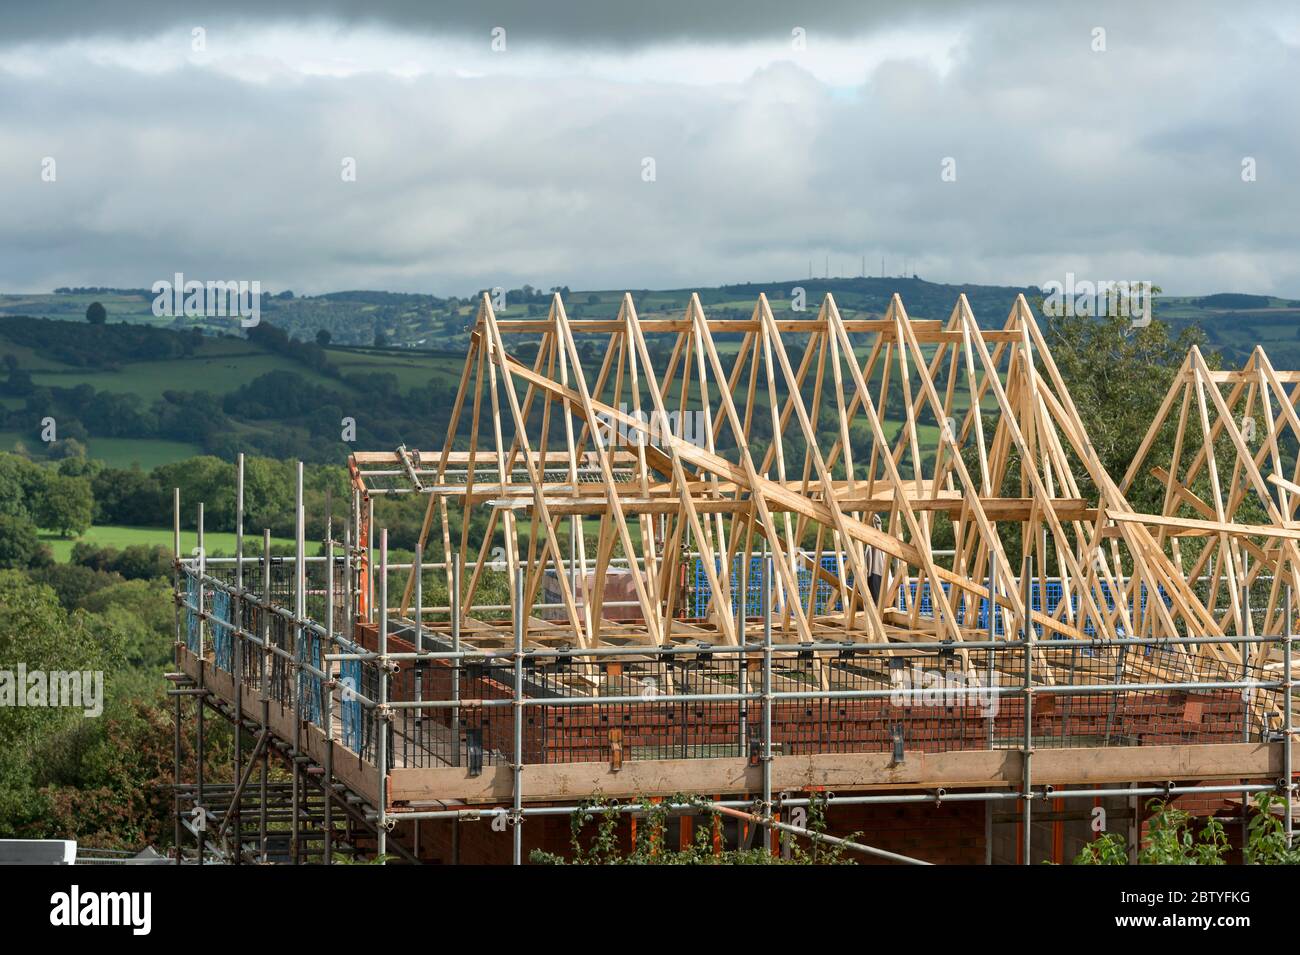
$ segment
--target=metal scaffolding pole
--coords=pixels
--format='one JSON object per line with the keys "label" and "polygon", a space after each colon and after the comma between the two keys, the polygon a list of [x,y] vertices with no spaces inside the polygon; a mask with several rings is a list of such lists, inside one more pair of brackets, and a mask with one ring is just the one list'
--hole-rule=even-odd
{"label": "metal scaffolding pole", "polygon": [[517,570],[515,584],[516,607],[514,633],[513,743],[513,865],[522,865],[522,815],[523,731],[523,652],[527,610],[524,606],[524,574]]}
{"label": "metal scaffolding pole", "polygon": [[[450,607],[452,652],[456,655],[452,664],[451,695],[453,703],[458,703],[460,698],[461,660],[461,558],[458,552],[451,558],[451,588],[448,602]],[[461,766],[460,710],[458,706],[453,706],[450,711],[451,759],[451,766]],[[455,819],[452,824],[452,864],[459,864],[460,846],[460,819]]]}
{"label": "metal scaffolding pole", "polygon": [[388,625],[388,531],[385,527],[380,533],[379,595],[378,622],[378,684],[379,706],[375,714],[377,742],[378,796],[377,851],[381,864],[386,864],[385,860],[389,822],[387,811],[390,713],[388,705],[389,695]]}
{"label": "metal scaffolding pole", "polygon": [[[180,605],[180,585],[182,577],[180,524],[180,491],[178,487],[173,489],[173,592],[175,635],[173,651],[175,665],[180,671],[182,638],[182,617]],[[181,781],[181,760],[182,738],[181,734],[182,712],[182,698],[179,694],[175,698],[174,727],[174,783],[176,787],[173,799],[175,864],[180,865],[182,861],[182,830],[179,789]]]}
{"label": "metal scaffolding pole", "polygon": [[[422,653],[424,649],[422,617],[423,597],[423,571],[422,548],[417,541],[413,564],[414,621],[415,627],[414,643],[417,653]],[[413,681],[413,694],[416,701],[423,701],[425,672],[428,662],[423,660],[416,660],[414,664]],[[424,745],[424,731],[425,718],[423,710],[417,710],[414,715],[413,735],[415,748],[418,752]],[[418,847],[418,826],[416,835]]]}
{"label": "metal scaffolding pole", "polygon": [[[232,633],[228,634],[233,652],[232,671],[235,697],[234,752],[233,772],[235,781],[238,785],[242,775],[243,745],[242,717],[243,713],[243,541],[245,494],[245,458],[242,452],[237,456],[236,491],[236,544],[235,587],[230,600],[231,621],[234,625]],[[234,864],[242,864],[242,819],[237,801],[231,809],[231,821],[235,847]]]}
{"label": "metal scaffolding pole", "polygon": [[770,852],[772,848],[772,714],[772,665],[773,661],[772,604],[770,589],[772,582],[772,559],[770,554],[765,554],[762,566],[762,579],[761,594],[763,618],[762,723],[762,815],[769,824],[763,826],[763,850]]}
{"label": "metal scaffolding pole", "polygon": [[725,803],[713,802],[708,805],[715,812],[757,825],[761,824],[778,830],[807,838],[815,842],[823,842],[859,853],[899,863],[913,865],[932,865],[932,863],[845,839],[762,818],[754,814],[728,807]]}
{"label": "metal scaffolding pole", "polygon": [[[326,738],[326,746],[324,758],[324,828],[323,861],[326,866],[332,864],[333,848],[333,825],[332,812],[334,736],[333,704],[334,678],[334,664],[326,660],[321,660],[328,675],[322,682],[322,715]],[[335,595],[334,581],[335,571],[331,515],[327,507],[325,543],[326,562],[326,632],[325,645],[327,649],[334,645],[335,617],[334,609]]]}
{"label": "metal scaffolding pole", "polygon": [[290,668],[293,706],[293,750],[290,758],[293,788],[293,818],[291,828],[291,860],[294,865],[301,864],[299,811],[302,785],[298,755],[301,749],[302,697],[304,691],[301,664],[305,656],[303,621],[306,615],[306,589],[304,556],[305,546],[304,464],[298,460],[296,470],[295,515],[294,620],[292,629],[294,653]]}
{"label": "metal scaffolding pole", "polygon": [[[736,591],[733,595],[736,602],[735,619],[734,623],[738,644],[743,647],[747,645],[746,632],[746,595],[741,586],[745,575],[743,565],[737,575]],[[738,754],[743,758],[748,758],[750,752],[748,742],[749,730],[747,705],[742,701],[738,707]],[[748,693],[750,684],[748,675],[747,656],[744,652],[736,657],[736,687],[743,693]]]}
{"label": "metal scaffolding pole", "polygon": [[[996,683],[994,664],[995,651],[992,646],[996,640],[996,624],[998,613],[996,598],[996,555],[990,551],[988,563],[988,604],[986,614],[987,638],[991,648],[986,651],[987,657],[986,675],[987,688],[992,689]],[[991,802],[986,802],[985,807],[984,837],[985,841],[985,865],[993,865],[993,808]],[[988,750],[993,750],[996,713],[995,707],[989,705],[986,709],[987,736],[986,741]]]}
{"label": "metal scaffolding pole", "polygon": [[[458,703],[460,698],[461,658],[461,560],[459,554],[453,556],[451,582],[452,597],[449,601],[451,612],[450,616],[452,652],[456,655],[453,661],[451,687],[451,695],[453,703]],[[461,752],[459,707],[453,706],[451,710],[452,766],[461,765]]]}
{"label": "metal scaffolding pole", "polygon": [[[271,533],[269,527],[263,530],[262,584],[260,628],[262,652],[260,656],[261,683],[260,690],[260,719],[262,732],[267,734],[269,727],[270,688],[273,671],[270,630],[271,606]],[[267,797],[270,753],[269,748],[263,752],[260,770],[259,853],[262,862],[267,863],[268,836]]]}
{"label": "metal scaffolding pole", "polygon": [[1023,780],[1023,865],[1031,865],[1032,811],[1032,766],[1033,744],[1032,728],[1033,712],[1033,684],[1032,661],[1034,634],[1032,619],[1032,585],[1034,560],[1032,555],[1027,555],[1025,577],[1023,582],[1024,600],[1024,616],[1022,620],[1024,656],[1024,697]]}
{"label": "metal scaffolding pole", "polygon": [[[1241,596],[1242,624],[1238,634],[1243,637],[1249,637],[1253,630],[1250,606],[1250,597],[1246,574],[1246,558],[1243,557]],[[1242,845],[1244,847],[1249,843],[1249,812],[1250,806],[1248,790],[1242,789],[1241,793],[1242,809],[1240,825]],[[1243,742],[1250,742],[1250,707],[1254,697],[1253,691],[1246,691],[1246,703],[1243,709]],[[1242,664],[1242,681],[1248,681],[1250,676],[1250,642],[1238,643]]]}
{"label": "metal scaffolding pole", "polygon": [[1293,843],[1293,821],[1292,812],[1294,796],[1293,765],[1293,729],[1292,696],[1293,678],[1292,674],[1293,602],[1292,586],[1288,584],[1285,591],[1283,637],[1284,672],[1283,681],[1283,719],[1284,723],[1283,746],[1285,815],[1285,832],[1287,848],[1291,848]]}
{"label": "metal scaffolding pole", "polygon": [[206,575],[205,550],[204,503],[199,502],[197,516],[197,553],[199,565],[199,577],[197,593],[198,658],[197,663],[199,677],[198,686],[201,692],[195,695],[197,718],[196,743],[196,793],[195,806],[200,810],[196,815],[195,824],[199,866],[204,864],[206,818],[204,804],[205,713],[203,691],[205,684],[204,588],[203,581]]}

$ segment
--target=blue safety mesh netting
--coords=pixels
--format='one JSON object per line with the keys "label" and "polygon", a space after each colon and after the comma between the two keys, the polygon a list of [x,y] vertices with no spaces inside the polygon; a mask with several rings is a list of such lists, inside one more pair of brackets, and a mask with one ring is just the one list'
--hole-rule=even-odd
{"label": "blue safety mesh netting", "polygon": [[[299,668],[297,689],[300,715],[311,722],[320,725],[322,721],[321,712],[321,694],[322,680],[318,675],[303,668]],[[299,628],[295,642],[295,653],[297,661],[321,669],[321,638],[316,632],[303,628]]]}
{"label": "blue safety mesh netting", "polygon": [[[1031,610],[1054,615],[1063,598],[1063,588],[1059,578],[1046,578],[1046,602],[1044,598],[1043,580],[1035,579],[1031,586]],[[1116,602],[1108,584],[1103,582],[1094,591],[1094,600],[1109,611],[1115,610]],[[933,612],[932,596],[930,582],[926,581],[921,588],[919,611],[922,616],[931,616]],[[977,620],[969,625],[979,629],[988,629],[988,600],[980,598]],[[1142,584],[1136,602],[1140,613],[1146,611],[1148,595],[1146,586]],[[995,621],[995,634],[1005,636],[1005,614],[997,614]],[[1095,622],[1089,617],[1083,621],[1082,631],[1089,636],[1096,636]],[[1081,604],[1080,595],[1074,592],[1071,597],[1071,609],[1077,621]],[[912,580],[908,582],[907,597],[916,600],[917,582]],[[967,626],[965,607],[958,607],[957,615],[959,624]],[[898,606],[900,610],[907,609],[905,594],[900,587]],[[1161,587],[1160,594],[1166,606],[1171,606],[1172,600]],[[951,595],[951,584],[943,583],[944,594]],[[1036,634],[1042,636],[1042,625],[1035,625]],[[1134,615],[1134,607],[1129,606],[1130,615]]]}
{"label": "blue safety mesh netting", "polygon": [[[1059,578],[1047,578],[1044,596],[1043,580],[1034,580],[1031,589],[1031,604],[1034,611],[1053,614],[1061,603],[1064,589]],[[702,559],[697,557],[694,562],[694,585],[690,605],[694,617],[701,618],[707,615],[712,592]],[[761,593],[763,556],[750,558],[750,568],[746,583],[746,616],[756,616],[762,613]],[[967,606],[974,606],[969,600],[957,609],[958,624],[981,629],[988,628],[988,600],[980,598],[977,620],[967,623]],[[815,613],[825,613],[838,607],[838,600],[832,600],[832,588],[825,580],[818,580]],[[732,614],[736,612],[742,557],[738,555],[733,559],[730,577]],[[923,616],[933,616],[931,584],[927,580],[920,588],[919,612]],[[898,610],[907,610],[910,601],[917,600],[917,581],[909,580],[906,592],[900,587],[897,603]],[[1097,602],[1110,611],[1115,610],[1115,600],[1109,586],[1103,582],[1095,592]],[[798,572],[799,596],[805,606],[812,579],[812,572],[802,567]],[[822,555],[821,566],[835,576],[839,572],[835,555]],[[1147,586],[1142,585],[1136,600],[1139,614],[1146,611],[1148,596]],[[1091,637],[1096,635],[1095,625],[1090,618],[1083,622],[1082,631]],[[995,621],[995,634],[1005,635],[1004,615],[998,614]],[[1071,609],[1078,618],[1081,596],[1076,593],[1071,596]],[[1173,602],[1161,587],[1160,595],[1167,607]],[[944,594],[951,595],[951,584],[943,583]],[[1035,626],[1036,631],[1041,635],[1041,626]],[[852,585],[851,572],[847,577]]]}
{"label": "blue safety mesh netting", "polygon": [[[342,660],[340,666],[339,680],[342,686],[340,712],[344,745],[351,750],[359,752],[362,746],[362,704],[356,694],[362,689],[362,660]],[[360,648],[340,639],[339,644],[341,651],[349,653],[361,652]]]}
{"label": "blue safety mesh netting", "polygon": [[[762,612],[762,576],[765,557],[759,555],[750,557],[748,575],[745,582],[745,616],[759,616]],[[703,617],[707,615],[712,592],[702,558],[697,557],[694,562],[695,585],[690,604],[693,617]],[[833,589],[825,580],[819,580],[816,585],[814,613],[826,613],[838,606],[838,599],[832,600]],[[743,557],[737,554],[733,559],[730,575],[731,613],[736,614]],[[799,568],[796,575],[801,605],[806,606],[813,575],[810,569]],[[839,574],[835,554],[822,556],[821,565],[834,576]],[[721,573],[721,561],[715,561],[715,568]],[[845,566],[845,571],[851,584],[852,575]],[[774,567],[773,574],[779,573]]]}
{"label": "blue safety mesh netting", "polygon": [[214,620],[212,627],[214,654],[214,662],[217,667],[229,673],[233,671],[233,639],[230,625],[232,621],[232,602],[229,594],[221,590],[214,590],[212,596],[212,616]]}

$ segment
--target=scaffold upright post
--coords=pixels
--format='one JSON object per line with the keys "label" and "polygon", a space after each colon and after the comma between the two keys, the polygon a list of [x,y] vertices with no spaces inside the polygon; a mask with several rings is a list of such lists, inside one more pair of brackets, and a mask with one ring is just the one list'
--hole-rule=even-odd
{"label": "scaffold upright post", "polygon": [[388,589],[388,528],[383,528],[380,533],[378,629],[378,683],[379,705],[375,715],[376,726],[378,783],[377,852],[380,864],[386,864],[388,819],[387,815],[389,744],[389,726]]}
{"label": "scaffold upright post", "polygon": [[1293,842],[1293,818],[1292,814],[1294,795],[1293,764],[1293,723],[1292,704],[1293,682],[1292,666],[1293,612],[1293,594],[1292,587],[1289,582],[1285,590],[1283,635],[1283,726],[1283,751],[1285,818],[1285,834],[1287,847],[1291,849]]}
{"label": "scaffold upright post", "polygon": [[[997,586],[996,579],[997,559],[995,553],[990,553],[988,561],[988,597],[986,613],[987,634],[986,639],[990,646],[987,650],[986,678],[987,688],[991,690],[997,686],[995,666],[996,651],[993,645],[996,640],[996,624],[999,614],[996,599]],[[984,825],[985,855],[985,865],[993,865],[993,803],[987,800],[984,805],[985,819]],[[994,733],[996,716],[1000,698],[991,695],[991,705],[986,708],[986,745],[991,752],[994,746]]]}
{"label": "scaffold upright post", "polygon": [[232,667],[235,703],[233,781],[237,798],[230,809],[234,846],[233,864],[242,864],[242,824],[240,811],[243,744],[243,623],[244,594],[243,587],[243,541],[245,494],[245,457],[242,452],[237,455],[236,488],[236,541],[235,588],[230,600],[230,629],[228,633],[233,654]]}
{"label": "scaffold upright post", "polygon": [[[453,704],[459,703],[460,697],[461,661],[459,654],[461,650],[461,559],[458,553],[451,556],[450,618],[452,649],[454,655],[452,665],[451,696]],[[452,766],[459,766],[461,761],[460,724],[459,706],[453,705],[451,709],[451,726]]]}
{"label": "scaffold upright post", "polygon": [[[181,661],[182,631],[183,617],[180,604],[181,584],[184,579],[181,562],[180,512],[180,490],[177,486],[173,491],[173,592],[174,614],[174,662],[179,672]],[[183,856],[180,787],[181,780],[182,718],[182,696],[176,693],[174,700],[174,777],[173,800],[175,865],[181,865]]]}
{"label": "scaffold upright post", "polygon": [[[772,819],[772,680],[773,644],[772,621],[772,604],[770,590],[772,583],[772,558],[770,553],[763,555],[761,595],[763,619],[762,722],[762,753],[763,819],[769,824]],[[763,849],[770,854],[772,847],[772,826],[766,823],[763,828]]]}
{"label": "scaffold upright post", "polygon": [[1028,554],[1025,559],[1024,579],[1022,583],[1024,607],[1022,622],[1024,656],[1024,698],[1023,715],[1024,725],[1023,748],[1023,865],[1031,865],[1032,817],[1032,765],[1033,743],[1032,727],[1033,723],[1033,682],[1032,661],[1034,638],[1034,629],[1032,619],[1032,589],[1034,558]]}
{"label": "scaffold upright post", "polygon": [[513,740],[513,807],[512,820],[513,864],[522,865],[522,814],[523,730],[523,665],[524,635],[528,610],[524,605],[525,595],[523,570],[517,570],[515,576],[515,602],[516,610],[514,632]]}
{"label": "scaffold upright post", "polygon": [[[422,617],[423,585],[423,548],[417,540],[414,556],[413,565],[414,626],[415,624],[414,647],[419,654],[424,652]],[[423,701],[424,693],[424,680],[427,663],[424,659],[417,659],[414,666],[413,679],[414,700]],[[423,733],[424,727],[424,711],[416,709],[414,713],[414,724],[412,731],[416,752],[421,752],[425,744]],[[418,847],[418,837],[419,829],[418,824],[415,828],[416,847]]]}
{"label": "scaffold upright post", "polygon": [[325,643],[326,653],[321,656],[325,675],[322,679],[321,701],[326,740],[324,759],[323,792],[323,863],[331,866],[333,851],[333,827],[332,808],[334,737],[333,700],[335,682],[334,675],[334,663],[325,656],[335,650],[335,574],[334,543],[332,537],[332,515],[328,506],[326,512],[325,547],[326,570],[325,575],[326,604],[325,617]]}
{"label": "scaffold upright post", "polygon": [[296,467],[294,565],[294,589],[293,652],[290,667],[292,686],[293,739],[290,753],[292,781],[291,864],[298,865],[301,861],[301,824],[302,778],[299,754],[301,750],[302,698],[307,682],[303,676],[303,664],[307,656],[305,648],[308,637],[304,624],[306,612],[304,463],[298,460]]}
{"label": "scaffold upright post", "polygon": [[[274,672],[271,648],[272,579],[271,566],[271,533],[269,528],[264,528],[262,547],[262,586],[259,634],[262,648],[260,656],[261,677],[260,684],[260,713],[261,731],[265,736],[269,731],[269,717],[271,694],[271,683]],[[259,784],[259,854],[263,864],[268,863],[268,797],[270,745],[263,748]]]}
{"label": "scaffold upright post", "polygon": [[205,685],[205,652],[204,601],[206,565],[204,505],[201,501],[197,510],[197,556],[198,568],[197,605],[195,609],[198,631],[198,657],[196,662],[199,678],[198,683],[200,692],[195,695],[196,709],[196,793],[194,818],[199,866],[204,865],[206,823],[204,797],[205,723],[205,703],[202,691]]}

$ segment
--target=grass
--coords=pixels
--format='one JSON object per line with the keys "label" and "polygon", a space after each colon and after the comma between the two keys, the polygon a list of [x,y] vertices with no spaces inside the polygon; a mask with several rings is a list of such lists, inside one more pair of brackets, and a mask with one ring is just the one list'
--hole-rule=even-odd
{"label": "grass", "polygon": [[14,451],[17,444],[21,442],[30,449],[32,445],[36,442],[30,437],[14,431],[0,431],[0,452],[10,452]]}
{"label": "grass", "polygon": [[[50,546],[57,561],[68,562],[75,542],[87,542],[102,546],[111,546],[119,549],[134,545],[162,545],[170,551],[173,545],[173,530],[166,527],[137,527],[106,525],[92,527],[76,539],[60,537],[54,531],[42,531],[39,536],[41,541]],[[211,553],[222,552],[233,556],[236,544],[235,533],[209,532],[205,534],[205,545]],[[197,534],[193,531],[182,531],[181,538],[182,553],[188,556],[197,545]],[[272,537],[272,545],[292,546],[292,539]],[[246,548],[253,539],[246,534]]]}
{"label": "grass", "polygon": [[223,395],[271,372],[294,372],[310,382],[344,392],[348,390],[346,385],[318,374],[293,361],[276,355],[243,350],[237,347],[215,355],[210,352],[190,358],[127,364],[119,370],[69,369],[34,371],[31,378],[38,385],[67,388],[89,383],[98,391],[137,394],[146,405],[158,399],[168,390],[185,391],[203,390]]}
{"label": "grass", "polygon": [[152,312],[153,296],[106,293],[87,293],[83,294],[0,294],[0,315],[24,315],[62,320],[84,321],[86,310],[92,302],[99,301],[108,310],[110,322],[129,321],[140,324],[163,325],[172,323],[170,317],[155,317]]}
{"label": "grass", "polygon": [[114,468],[128,468],[135,464],[147,471],[158,466],[202,454],[202,448],[197,444],[161,439],[104,438],[91,438],[88,443],[88,456],[104,461]]}
{"label": "grass", "polygon": [[[108,438],[91,438],[86,445],[89,457],[101,460],[115,468],[128,468],[136,463],[144,470],[150,470],[159,465],[181,460],[201,454],[203,450],[196,444],[160,439]],[[0,452],[13,452],[20,442],[35,459],[41,459],[45,447],[34,434],[28,435],[12,431],[0,431]]]}
{"label": "grass", "polygon": [[454,387],[458,384],[464,363],[463,356],[452,358],[445,355],[423,355],[418,352],[366,352],[349,349],[328,349],[329,361],[347,374],[390,373],[397,377],[400,389],[404,391],[426,385],[435,378],[440,386]]}

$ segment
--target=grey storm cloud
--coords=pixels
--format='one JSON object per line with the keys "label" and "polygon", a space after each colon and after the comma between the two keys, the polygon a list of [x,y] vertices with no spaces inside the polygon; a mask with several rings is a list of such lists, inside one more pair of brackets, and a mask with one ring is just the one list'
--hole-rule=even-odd
{"label": "grey storm cloud", "polygon": [[[708,29],[654,23],[663,60],[628,80],[617,68],[571,67],[517,53],[520,28],[511,26],[511,55],[407,74],[360,68],[342,75],[285,68],[262,47],[252,50],[261,24],[354,23],[325,5],[223,3],[249,23],[207,61],[154,64],[155,47],[109,55],[116,40],[85,47],[85,36],[156,37],[197,4],[134,4],[129,13],[77,16],[69,3],[49,3],[6,24],[0,41],[0,290],[45,290],[59,285],[147,286],[178,271],[209,278],[259,279],[268,288],[310,293],[356,287],[466,294],[480,287],[566,284],[575,288],[680,287],[906,269],[937,281],[1039,284],[1061,278],[1151,280],[1175,294],[1228,290],[1300,294],[1300,127],[1293,121],[1300,69],[1294,16],[1284,6],[1182,7],[1197,13],[1170,17],[1151,4],[1103,5],[1064,14],[1045,5],[983,6],[958,18],[948,4],[820,7],[858,25],[840,37],[836,56],[852,65],[873,37],[951,29],[951,48],[942,67],[922,56],[877,54],[848,81],[811,56],[763,55],[737,73],[685,80],[678,74],[700,51],[742,51],[749,36],[786,33],[796,17],[817,53],[814,19],[793,6],[751,3],[727,19],[712,4],[508,4],[522,22],[545,24],[557,53],[636,40],[642,25],[688,8]],[[396,47],[423,21],[425,4],[369,5],[367,28]],[[468,31],[501,17],[491,6],[449,15],[430,35]],[[43,182],[41,162],[57,161],[57,182]],[[1108,49],[1094,52],[1092,31],[1104,26]],[[356,182],[339,174],[344,159],[356,160]],[[1256,181],[1243,181],[1243,161],[1254,163]],[[304,27],[297,53],[317,41]],[[643,162],[654,159],[655,179],[646,182]]]}
{"label": "grey storm cloud", "polygon": [[846,35],[887,24],[939,16],[962,9],[957,0],[886,0],[830,0],[813,4],[796,4],[783,0],[658,0],[652,2],[508,0],[450,3],[421,0],[371,0],[364,2],[333,0],[208,0],[137,0],[128,4],[81,0],[45,0],[5,9],[2,37],[13,39],[51,39],[102,35],[133,36],[193,22],[255,22],[321,20],[350,25],[372,24],[430,33],[481,34],[498,25],[543,41],[608,43],[619,46],[682,40],[699,41],[711,37],[749,38],[787,32],[794,25]]}

